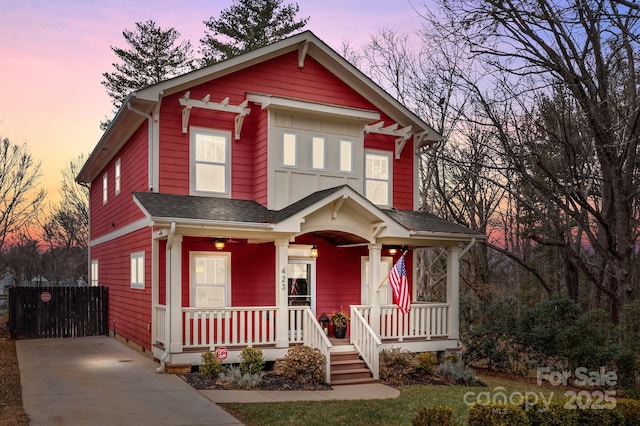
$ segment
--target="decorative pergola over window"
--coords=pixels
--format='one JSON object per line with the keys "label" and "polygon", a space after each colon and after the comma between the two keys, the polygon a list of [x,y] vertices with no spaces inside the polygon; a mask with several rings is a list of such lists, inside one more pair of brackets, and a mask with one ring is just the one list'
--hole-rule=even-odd
{"label": "decorative pergola over window", "polygon": [[186,134],[188,130],[188,124],[191,110],[193,107],[236,114],[235,118],[234,135],[235,140],[239,140],[242,127],[245,116],[250,113],[250,108],[247,107],[248,103],[248,99],[237,105],[229,105],[229,97],[224,98],[221,102],[210,102],[210,94],[208,94],[201,100],[191,99],[189,90],[179,99],[181,105],[184,107],[182,113],[182,130],[183,134]]}

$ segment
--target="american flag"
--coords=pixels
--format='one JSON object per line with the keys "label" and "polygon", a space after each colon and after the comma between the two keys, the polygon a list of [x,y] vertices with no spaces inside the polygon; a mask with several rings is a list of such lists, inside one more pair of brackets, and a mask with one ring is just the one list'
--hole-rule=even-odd
{"label": "american flag", "polygon": [[409,312],[411,303],[410,299],[408,281],[407,279],[405,263],[403,254],[393,267],[389,274],[389,282],[392,290],[395,303],[398,305],[400,311],[404,314]]}

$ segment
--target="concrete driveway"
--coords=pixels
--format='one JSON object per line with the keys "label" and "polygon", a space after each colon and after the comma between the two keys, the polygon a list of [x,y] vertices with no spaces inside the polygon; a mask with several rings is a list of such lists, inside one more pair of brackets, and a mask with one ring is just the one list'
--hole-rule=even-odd
{"label": "concrete driveway", "polygon": [[83,338],[18,340],[16,344],[21,377],[23,405],[33,425],[238,425],[239,421],[192,388],[177,376],[155,373],[158,364],[109,337],[85,337]]}

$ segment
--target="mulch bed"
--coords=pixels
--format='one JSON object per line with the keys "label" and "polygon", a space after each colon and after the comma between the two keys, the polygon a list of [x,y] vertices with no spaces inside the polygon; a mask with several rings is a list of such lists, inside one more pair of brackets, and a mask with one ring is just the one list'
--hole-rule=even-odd
{"label": "mulch bed", "polygon": [[[266,371],[261,382],[254,390],[278,390],[282,391],[297,390],[328,390],[333,388],[329,385],[324,383],[320,384],[312,384],[303,385],[287,380],[283,375],[270,371]],[[219,379],[206,379],[197,372],[186,373],[178,376],[196,390],[240,390],[241,388],[226,383],[222,383]],[[417,376],[400,380],[382,380],[379,382],[393,387],[397,387],[407,385],[448,385],[448,382],[440,378],[427,376],[422,377]]]}
{"label": "mulch bed", "polygon": [[[302,385],[285,379],[284,376],[269,371],[265,373],[261,382],[254,390],[282,390],[286,391],[291,390],[328,390],[332,387],[326,384],[306,385]],[[203,377],[197,372],[184,374],[178,376],[197,390],[239,390],[243,388],[231,386],[227,383],[223,383],[216,379],[211,380]]]}

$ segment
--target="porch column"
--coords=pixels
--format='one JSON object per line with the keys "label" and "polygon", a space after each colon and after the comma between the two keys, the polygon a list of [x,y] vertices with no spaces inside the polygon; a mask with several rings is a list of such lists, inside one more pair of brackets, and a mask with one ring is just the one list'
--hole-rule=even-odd
{"label": "porch column", "polygon": [[286,239],[278,239],[275,241],[276,253],[275,259],[276,267],[276,302],[278,310],[276,321],[276,347],[289,347],[288,328],[288,286],[287,277],[288,255],[288,249],[289,241]]}
{"label": "porch column", "polygon": [[447,293],[446,300],[449,307],[449,338],[454,339],[459,339],[459,257],[460,249],[458,245],[447,247]]}
{"label": "porch column", "polygon": [[382,244],[369,244],[368,248],[369,250],[369,269],[368,273],[369,275],[370,297],[369,299],[371,304],[370,325],[375,333],[378,337],[380,333],[380,305],[378,288],[381,280],[380,272],[381,268],[381,252]]}
{"label": "porch column", "polygon": [[183,350],[183,330],[181,306],[182,302],[182,235],[174,235],[171,247],[168,251],[170,256],[167,262],[169,286],[170,290],[170,297],[167,304],[168,311],[167,316],[170,322],[170,344],[169,348],[171,353],[181,353]]}

